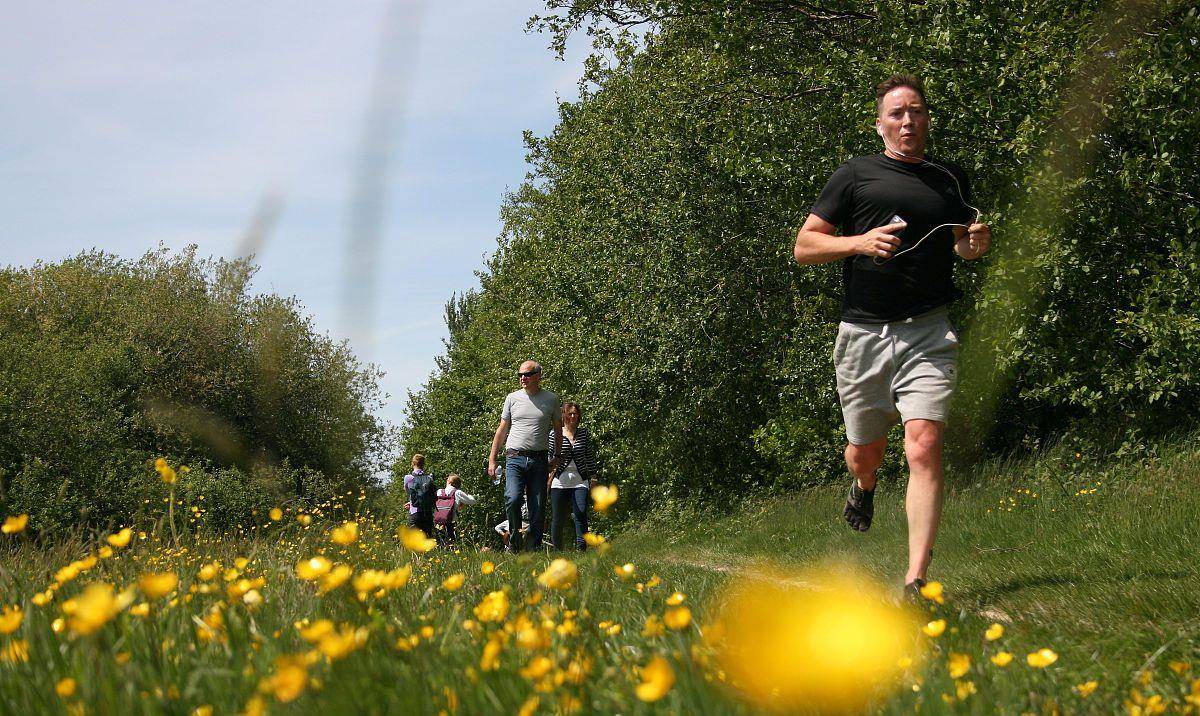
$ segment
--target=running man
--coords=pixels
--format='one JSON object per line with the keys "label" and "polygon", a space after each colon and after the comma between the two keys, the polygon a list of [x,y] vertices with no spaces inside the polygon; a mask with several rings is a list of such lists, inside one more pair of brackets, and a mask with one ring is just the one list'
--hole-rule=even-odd
{"label": "running man", "polygon": [[[552,427],[558,435],[562,429],[562,410],[557,394],[540,388],[541,365],[531,360],[520,364],[518,375],[522,388],[509,394],[505,400],[500,421],[495,433],[489,454],[488,469],[489,475],[495,476],[497,453],[501,442],[505,443],[505,482],[506,514],[509,525],[521,525],[521,507],[527,502],[530,526],[526,548],[532,550],[539,548],[543,540],[546,493],[551,465],[548,454],[549,435]],[[520,530],[511,533],[510,547],[518,553],[523,546]]]}
{"label": "running man", "polygon": [[845,459],[853,478],[844,512],[848,524],[860,532],[871,527],[876,473],[884,456],[887,432],[898,420],[903,423],[905,453],[910,473],[906,499],[909,551],[904,591],[911,596],[924,585],[941,514],[943,484],[942,445],[951,397],[956,384],[957,334],[948,320],[947,305],[959,295],[952,278],[954,254],[969,261],[980,258],[990,247],[990,230],[973,207],[966,174],[954,164],[925,158],[930,118],[921,81],[910,75],[894,75],[876,87],[877,113],[875,124],[883,144],[883,153],[850,159],[833,173],[798,234],[793,255],[801,266],[842,260],[844,293],[841,320],[833,352],[839,397],[847,432]]}

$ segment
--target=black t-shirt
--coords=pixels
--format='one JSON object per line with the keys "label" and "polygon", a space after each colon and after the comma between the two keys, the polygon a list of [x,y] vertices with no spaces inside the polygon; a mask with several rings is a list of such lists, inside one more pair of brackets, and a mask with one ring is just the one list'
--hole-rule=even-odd
{"label": "black t-shirt", "polygon": [[[968,180],[961,168],[947,162],[930,159],[947,168],[959,180],[937,167],[900,161],[882,154],[852,158],[840,166],[833,174],[810,211],[838,228],[843,235],[858,235],[893,222],[896,215],[908,223],[896,236],[902,240],[897,253],[910,247],[933,228],[944,223],[969,223],[975,214],[965,205],[971,202]],[[921,242],[917,248],[877,264],[871,256],[854,255],[843,260],[844,295],[841,320],[862,323],[882,323],[919,315],[951,302],[960,295],[952,282],[954,230],[945,226]]]}

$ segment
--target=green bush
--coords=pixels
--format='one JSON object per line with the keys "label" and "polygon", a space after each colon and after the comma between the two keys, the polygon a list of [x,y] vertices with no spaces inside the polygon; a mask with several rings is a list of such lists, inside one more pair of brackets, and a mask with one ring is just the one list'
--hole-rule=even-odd
{"label": "green bush", "polygon": [[160,249],[132,262],[96,251],[60,262],[0,270],[0,451],[0,513],[29,512],[35,529],[52,530],[75,524],[128,523],[149,500],[165,495],[151,466],[159,455],[212,472],[194,471],[189,480],[208,479],[223,503],[211,512],[230,525],[246,518],[245,506],[289,497],[315,501],[369,485],[378,466],[390,462],[391,431],[371,414],[379,406],[378,371],[359,365],[347,347],[315,332],[295,300],[247,292],[253,269],[247,261],[199,261],[192,249],[176,255]]}

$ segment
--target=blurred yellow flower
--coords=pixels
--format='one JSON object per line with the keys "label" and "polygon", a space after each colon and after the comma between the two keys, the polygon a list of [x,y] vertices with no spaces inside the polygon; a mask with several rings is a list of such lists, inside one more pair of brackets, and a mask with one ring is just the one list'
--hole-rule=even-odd
{"label": "blurred yellow flower", "polygon": [[317,595],[324,595],[336,589],[349,581],[353,573],[353,569],[348,565],[340,563],[332,567],[330,571],[320,577],[320,585],[317,591]]}
{"label": "blurred yellow flower", "polygon": [[403,546],[407,549],[411,551],[424,554],[428,552],[436,547],[436,540],[428,538],[422,530],[403,526],[399,530],[399,535]]}
{"label": "blurred yellow flower", "polygon": [[998,623],[992,623],[985,632],[985,638],[989,641],[994,641],[1000,639],[1003,635],[1005,631],[1004,627]]}
{"label": "blurred yellow flower", "polygon": [[520,670],[520,674],[525,678],[531,680],[539,679],[547,674],[554,667],[554,662],[546,656],[540,655],[534,657],[525,667]]}
{"label": "blurred yellow flower", "polygon": [[147,602],[142,602],[129,608],[129,613],[135,616],[141,616],[143,617],[148,615],[150,611],[150,604]]}
{"label": "blurred yellow flower", "polygon": [[18,514],[6,518],[0,527],[0,531],[4,534],[15,534],[24,531],[27,525],[29,519],[28,514]]}
{"label": "blurred yellow flower", "polygon": [[592,487],[590,492],[595,509],[604,514],[618,499],[618,490],[616,486],[611,486],[597,485]]}
{"label": "blurred yellow flower", "polygon": [[11,606],[6,606],[0,614],[0,634],[11,634],[19,628],[23,620],[23,611],[19,605],[13,605]]}
{"label": "blurred yellow flower", "polygon": [[306,560],[301,560],[296,567],[296,573],[299,578],[308,581],[314,580],[328,573],[332,567],[332,563],[327,559],[321,556],[317,556]]}
{"label": "blurred yellow flower", "polygon": [[583,535],[586,545],[593,547],[597,547],[605,543],[606,539],[601,535],[590,532],[588,532]]}
{"label": "blurred yellow flower", "polygon": [[307,625],[298,625],[298,630],[301,638],[310,643],[317,643],[321,638],[335,631],[335,625],[330,619],[322,619]]}
{"label": "blurred yellow flower", "polygon": [[481,565],[481,572],[486,575],[491,574],[495,571],[495,565],[490,561],[484,561]]}
{"label": "blurred yellow flower", "polygon": [[959,679],[970,671],[971,662],[970,655],[963,653],[951,652],[947,659],[947,669],[949,676],[953,679]]}
{"label": "blurred yellow flower", "polygon": [[661,584],[661,578],[657,575],[652,575],[650,579],[645,583],[646,588],[653,588]]}
{"label": "blurred yellow flower", "polygon": [[268,515],[271,520],[277,522],[281,520],[283,515],[283,511],[278,507],[274,507],[269,511]]}
{"label": "blurred yellow flower", "polygon": [[673,630],[681,630],[687,628],[690,624],[692,620],[692,615],[690,609],[685,606],[677,606],[666,610],[663,616],[663,621],[666,626]]}
{"label": "blurred yellow flower", "polygon": [[956,696],[958,701],[964,701],[970,696],[977,693],[977,688],[973,681],[957,681],[955,685],[956,687]]}
{"label": "blurred yellow flower", "polygon": [[1098,681],[1092,680],[1077,685],[1073,688],[1081,698],[1085,698],[1092,694],[1098,687]]}
{"label": "blurred yellow flower", "polygon": [[297,520],[301,525],[306,526],[310,525],[312,521],[312,516],[307,514],[297,514]]}
{"label": "blurred yellow flower", "polygon": [[1027,663],[1031,666],[1037,668],[1045,668],[1057,661],[1058,655],[1052,650],[1048,648],[1043,648],[1035,652],[1033,652],[1027,655]]}
{"label": "blurred yellow flower", "polygon": [[336,544],[343,546],[347,546],[357,541],[358,537],[358,522],[348,521],[330,531],[330,540]]}
{"label": "blurred yellow flower", "polygon": [[77,683],[75,679],[70,677],[66,677],[57,682],[55,687],[55,691],[57,695],[63,698],[68,698],[76,693]]}
{"label": "blurred yellow flower", "polygon": [[274,672],[263,681],[261,689],[270,693],[281,703],[288,703],[299,697],[303,692],[308,682],[307,663],[303,657],[290,655],[276,658]]}
{"label": "blurred yellow flower", "polygon": [[668,694],[675,684],[675,673],[670,663],[663,656],[655,656],[641,670],[641,682],[635,688],[635,694],[639,700],[650,703],[658,701]]}
{"label": "blurred yellow flower", "polygon": [[1171,670],[1178,676],[1182,676],[1188,672],[1191,668],[1190,662],[1171,660],[1168,665]]}
{"label": "blurred yellow flower", "polygon": [[221,566],[219,562],[212,562],[202,566],[198,573],[198,577],[203,581],[209,581],[218,575],[221,570]]}
{"label": "blurred yellow flower", "polygon": [[403,567],[387,572],[382,579],[381,586],[386,589],[393,590],[403,588],[408,582],[411,576],[412,570],[412,565],[408,564]]}
{"label": "blurred yellow flower", "polygon": [[371,592],[378,589],[382,586],[386,573],[378,570],[371,569],[367,569],[355,575],[352,582],[352,586],[355,591],[361,594]]}
{"label": "blurred yellow flower", "polygon": [[682,593],[677,591],[665,599],[665,601],[668,605],[675,606],[682,604],[685,600],[687,596]]}
{"label": "blurred yellow flower", "polygon": [[37,606],[43,606],[49,603],[53,598],[54,592],[50,589],[45,591],[36,593],[31,598],[32,603]]}
{"label": "blurred yellow flower", "polygon": [[265,600],[257,589],[252,588],[243,594],[242,599],[243,603],[252,608],[260,605]]}
{"label": "blurred yellow flower", "polygon": [[442,583],[443,588],[452,592],[456,591],[462,587],[465,580],[465,574],[461,573],[455,573],[444,579]]}
{"label": "blurred yellow flower", "polygon": [[944,604],[943,589],[943,585],[937,581],[929,581],[920,588],[920,594],[925,598],[940,604]]}
{"label": "blurred yellow flower", "polygon": [[506,618],[510,608],[510,604],[506,591],[493,591],[486,595],[474,609],[474,613],[478,621],[486,623],[501,622]]}
{"label": "blurred yellow flower", "polygon": [[102,559],[107,559],[112,557],[115,553],[113,548],[107,545],[104,545],[99,549],[97,555]]}
{"label": "blurred yellow flower", "polygon": [[131,528],[126,527],[113,534],[107,536],[106,541],[109,546],[116,548],[123,548],[127,546],[132,538],[133,532]]}
{"label": "blurred yellow flower", "polygon": [[72,632],[83,635],[92,634],[117,615],[123,607],[112,585],[105,583],[93,583],[85,588],[81,595],[74,599],[74,607],[70,615],[69,625]]}
{"label": "blurred yellow flower", "polygon": [[192,711],[191,716],[212,716],[213,712],[213,707],[210,705],[202,705],[197,707]]}
{"label": "blurred yellow flower", "polygon": [[557,558],[550,563],[537,579],[538,583],[545,588],[560,590],[566,590],[573,586],[578,577],[578,570],[574,563],[564,558]]}
{"label": "blurred yellow flower", "polygon": [[1013,654],[1003,651],[1001,651],[990,657],[991,662],[999,667],[1005,667],[1014,659]]}
{"label": "blurred yellow flower", "polygon": [[[818,571],[799,574],[778,574],[772,579],[734,580],[716,602],[722,606],[715,622],[703,631],[704,643],[715,649],[717,662],[725,677],[746,698],[775,711],[861,712],[885,691],[899,687],[902,674],[901,658],[916,659],[921,656],[915,621],[909,612],[893,603],[890,593],[864,577],[847,572]],[[798,584],[816,584],[819,588],[791,586]]]}
{"label": "blurred yellow flower", "polygon": [[171,485],[177,483],[177,472],[169,465],[165,459],[160,457],[155,462],[155,469],[164,483]]}
{"label": "blurred yellow flower", "polygon": [[502,644],[498,638],[492,638],[485,644],[480,662],[480,669],[484,671],[493,671],[499,668],[499,658],[502,648]]}
{"label": "blurred yellow flower", "polygon": [[331,661],[339,660],[363,645],[368,640],[369,632],[365,627],[356,628],[351,625],[343,625],[338,631],[327,634],[321,638],[318,644],[318,650]]}
{"label": "blurred yellow flower", "polygon": [[158,599],[172,592],[178,584],[179,578],[173,571],[163,573],[147,573],[139,577],[138,584],[140,590],[150,599]]}
{"label": "blurred yellow flower", "polygon": [[16,639],[8,642],[0,648],[0,662],[6,662],[15,663],[28,661],[28,641]]}
{"label": "blurred yellow flower", "polygon": [[527,698],[521,706],[518,712],[518,716],[533,716],[535,715],[540,704],[540,698],[535,695]]}
{"label": "blurred yellow flower", "polygon": [[929,637],[938,637],[946,630],[946,622],[943,618],[937,620],[931,621],[922,627],[922,631]]}
{"label": "blurred yellow flower", "polygon": [[435,628],[430,625],[426,625],[419,628],[419,633],[421,637],[427,640],[432,639],[435,633]]}
{"label": "blurred yellow flower", "polygon": [[641,634],[643,637],[650,638],[661,636],[665,633],[665,626],[662,620],[656,614],[650,614],[646,619]]}
{"label": "blurred yellow flower", "polygon": [[626,581],[630,580],[636,576],[636,567],[631,563],[627,563],[620,566],[614,566],[614,573],[620,578]]}

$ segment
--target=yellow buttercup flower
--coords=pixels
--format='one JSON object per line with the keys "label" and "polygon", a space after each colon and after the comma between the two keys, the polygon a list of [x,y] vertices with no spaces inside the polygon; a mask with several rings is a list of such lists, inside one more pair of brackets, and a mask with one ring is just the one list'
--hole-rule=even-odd
{"label": "yellow buttercup flower", "polygon": [[631,563],[627,563],[623,565],[614,567],[614,571],[617,576],[626,581],[631,579],[636,576],[636,567]]}
{"label": "yellow buttercup flower", "polygon": [[1035,652],[1031,653],[1027,655],[1027,663],[1031,666],[1037,668],[1045,668],[1057,661],[1058,655],[1052,650],[1048,648],[1043,648]]}
{"label": "yellow buttercup flower", "polygon": [[1003,651],[1001,651],[990,657],[991,662],[999,667],[1005,667],[1014,659],[1013,654]]}
{"label": "yellow buttercup flower", "polygon": [[11,634],[19,628],[23,620],[23,611],[19,605],[13,605],[11,606],[6,606],[0,614],[0,634]]}
{"label": "yellow buttercup flower", "polygon": [[124,548],[129,544],[133,536],[133,532],[131,528],[126,527],[113,534],[107,536],[106,541],[108,545],[114,548]]}
{"label": "yellow buttercup flower", "polygon": [[104,545],[99,549],[97,555],[102,559],[107,559],[112,557],[115,553],[113,548],[107,545]]}
{"label": "yellow buttercup flower", "polygon": [[347,546],[354,543],[358,540],[358,522],[348,521],[330,531],[330,540],[336,544],[343,546]]}
{"label": "yellow buttercup flower", "polygon": [[499,668],[499,657],[503,647],[501,641],[497,638],[493,637],[485,644],[480,662],[480,669],[483,671],[493,671]]}
{"label": "yellow buttercup flower", "polygon": [[18,514],[6,518],[0,527],[0,531],[4,534],[15,534],[24,531],[28,523],[29,518],[28,514]]}
{"label": "yellow buttercup flower", "polygon": [[685,600],[687,596],[682,593],[677,591],[665,599],[665,601],[668,605],[675,606],[682,604]]}
{"label": "yellow buttercup flower", "polygon": [[328,573],[332,567],[332,563],[327,559],[321,556],[317,556],[306,560],[301,560],[296,567],[296,573],[299,578],[308,581],[313,581]]}
{"label": "yellow buttercup flower", "polygon": [[[717,665],[726,675],[723,681],[734,686],[747,699],[772,711],[793,712],[799,710],[835,713],[865,712],[870,702],[886,690],[899,688],[904,671],[902,658],[913,660],[921,656],[915,634],[917,625],[908,611],[894,604],[889,592],[864,577],[845,572],[816,571],[797,574],[783,573],[767,579],[735,579],[716,603],[722,606],[715,622],[703,630],[704,644],[716,650]],[[796,584],[820,585],[810,589]]]}
{"label": "yellow buttercup flower", "polygon": [[169,485],[174,485],[177,481],[177,474],[174,468],[169,465],[165,459],[160,457],[155,462],[155,468],[163,482]]}
{"label": "yellow buttercup flower", "polygon": [[260,592],[254,588],[252,588],[242,595],[242,602],[249,607],[253,608],[261,605],[264,600],[264,598]]}
{"label": "yellow buttercup flower", "polygon": [[554,667],[554,663],[550,658],[540,655],[535,657],[519,672],[523,677],[532,681],[539,679],[547,674]]}
{"label": "yellow buttercup flower", "polygon": [[489,623],[494,622],[502,622],[507,616],[510,608],[510,604],[507,593],[503,591],[493,591],[486,595],[480,603],[474,609],[474,613],[479,622]]}
{"label": "yellow buttercup flower", "polygon": [[972,695],[977,693],[976,685],[970,681],[957,681],[955,685],[956,687],[956,697],[958,701],[964,701]]}
{"label": "yellow buttercup flower", "polygon": [[951,652],[948,657],[947,662],[947,668],[949,676],[953,679],[959,679],[970,671],[971,661],[969,654]]}
{"label": "yellow buttercup flower", "polygon": [[0,647],[0,662],[8,662],[13,663],[24,662],[28,662],[28,641],[24,640],[16,639],[8,642]]}
{"label": "yellow buttercup flower", "polygon": [[339,631],[328,634],[321,638],[318,644],[318,650],[331,661],[339,660],[360,647],[366,642],[370,632],[364,627],[355,628],[351,625],[344,625]]}
{"label": "yellow buttercup flower", "polygon": [[353,589],[358,593],[363,594],[374,591],[382,587],[386,573],[378,570],[368,569],[359,573],[353,578],[352,585]]}
{"label": "yellow buttercup flower", "polygon": [[149,599],[157,599],[167,595],[175,589],[179,581],[178,575],[173,572],[149,573],[140,576],[138,583],[139,588]]}
{"label": "yellow buttercup flower", "polygon": [[604,513],[617,501],[619,494],[616,486],[611,486],[597,485],[592,487],[590,492],[594,506],[599,512]]}
{"label": "yellow buttercup flower", "polygon": [[403,588],[408,582],[411,576],[412,570],[412,565],[408,564],[403,567],[387,572],[384,576],[381,583],[381,588],[392,590]]}
{"label": "yellow buttercup flower", "polygon": [[299,628],[299,633],[302,639],[310,643],[317,643],[325,636],[335,631],[335,625],[331,620],[325,619],[321,619],[311,624],[304,625]]}
{"label": "yellow buttercup flower", "polygon": [[571,589],[578,577],[578,570],[574,563],[564,558],[556,558],[536,580],[542,586],[549,589],[562,590]]}
{"label": "yellow buttercup flower", "polygon": [[484,561],[481,565],[481,571],[483,575],[492,574],[495,570],[495,564],[489,561]]}
{"label": "yellow buttercup flower", "polygon": [[57,695],[63,698],[68,698],[76,693],[77,684],[76,679],[68,677],[56,682],[55,691]]}
{"label": "yellow buttercup flower", "polygon": [[1077,685],[1073,688],[1081,698],[1085,698],[1092,694],[1098,687],[1098,681],[1092,680]]}
{"label": "yellow buttercup flower", "polygon": [[690,624],[692,620],[692,615],[690,609],[685,606],[678,606],[666,610],[663,616],[663,621],[666,626],[673,630],[681,630],[687,628]]}
{"label": "yellow buttercup flower", "polygon": [[586,545],[593,547],[597,547],[605,543],[606,539],[602,536],[591,532],[588,532],[583,535]]}
{"label": "yellow buttercup flower", "polygon": [[944,604],[943,589],[943,585],[937,581],[929,581],[920,588],[920,594],[925,598],[940,604]]}
{"label": "yellow buttercup flower", "polygon": [[312,522],[312,516],[308,514],[298,514],[296,518],[299,523],[304,526],[309,526]]}
{"label": "yellow buttercup flower", "polygon": [[675,673],[670,663],[663,656],[655,656],[648,664],[641,669],[641,682],[635,688],[635,693],[638,699],[644,702],[652,703],[658,701],[668,694],[675,684]]}
{"label": "yellow buttercup flower", "polygon": [[70,613],[69,625],[72,632],[83,635],[92,634],[118,614],[122,607],[112,585],[104,583],[94,583],[85,588],[81,595],[73,600],[73,608]]}
{"label": "yellow buttercup flower", "polygon": [[323,595],[336,589],[341,586],[349,580],[353,574],[353,570],[349,565],[339,563],[332,568],[328,573],[320,576],[320,585],[317,591],[318,595]]}
{"label": "yellow buttercup flower", "polygon": [[461,573],[455,573],[443,580],[442,585],[445,590],[453,592],[461,588],[465,580],[465,574]]}
{"label": "yellow buttercup flower", "polygon": [[268,515],[271,520],[277,522],[281,520],[283,516],[283,512],[281,508],[277,507],[272,507],[269,512]]}
{"label": "yellow buttercup flower", "polygon": [[946,630],[946,621],[943,619],[937,619],[929,622],[922,627],[922,631],[929,637],[938,637]]}
{"label": "yellow buttercup flower", "polygon": [[219,562],[212,562],[202,566],[198,573],[198,577],[203,581],[207,581],[211,580],[219,574],[221,570],[221,566]]}
{"label": "yellow buttercup flower", "polygon": [[1188,672],[1191,668],[1190,662],[1173,660],[1168,663],[1169,668],[1178,676],[1182,676]]}
{"label": "yellow buttercup flower", "polygon": [[302,694],[308,682],[307,663],[303,657],[297,656],[284,656],[276,659],[274,672],[264,680],[260,688],[264,691],[271,693],[280,703],[287,703],[293,701]]}
{"label": "yellow buttercup flower", "polygon": [[150,604],[147,602],[142,602],[133,606],[129,610],[130,615],[146,617],[150,612]]}
{"label": "yellow buttercup flower", "polygon": [[646,619],[641,634],[643,637],[650,638],[661,636],[665,633],[665,625],[662,620],[657,615],[651,614]]}
{"label": "yellow buttercup flower", "polygon": [[994,641],[1000,639],[1003,635],[1005,631],[1004,627],[998,623],[992,623],[985,632],[985,638],[989,641]]}
{"label": "yellow buttercup flower", "polygon": [[399,530],[399,535],[403,546],[407,549],[411,551],[424,554],[428,552],[436,547],[436,540],[428,538],[422,530],[403,526]]}
{"label": "yellow buttercup flower", "polygon": [[540,698],[535,695],[527,698],[518,711],[518,716],[533,716],[535,715],[540,704]]}

